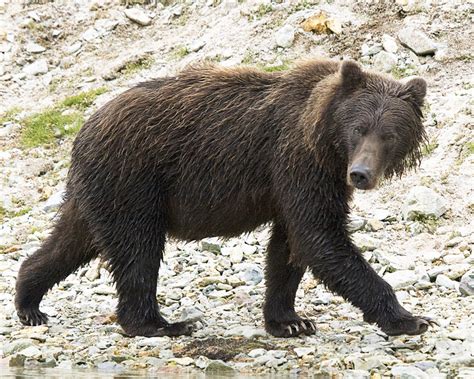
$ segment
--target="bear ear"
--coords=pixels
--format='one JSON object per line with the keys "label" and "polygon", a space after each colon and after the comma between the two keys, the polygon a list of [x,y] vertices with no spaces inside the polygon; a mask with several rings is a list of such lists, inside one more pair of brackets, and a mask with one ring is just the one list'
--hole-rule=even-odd
{"label": "bear ear", "polygon": [[362,86],[364,82],[365,78],[364,73],[359,65],[353,61],[343,61],[341,65],[340,72],[342,80],[342,86],[346,89],[354,89]]}
{"label": "bear ear", "polygon": [[402,98],[404,99],[413,101],[417,106],[422,107],[424,99],[426,95],[427,88],[427,84],[425,80],[421,78],[417,77],[409,80],[404,84],[402,92]]}

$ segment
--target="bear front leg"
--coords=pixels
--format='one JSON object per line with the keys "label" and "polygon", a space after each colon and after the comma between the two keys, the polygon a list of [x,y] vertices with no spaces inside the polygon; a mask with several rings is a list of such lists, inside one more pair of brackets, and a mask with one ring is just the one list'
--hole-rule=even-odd
{"label": "bear front leg", "polygon": [[[413,316],[400,305],[391,286],[376,273],[353,244],[345,228],[348,209],[346,200],[348,195],[337,196],[337,190],[330,191],[326,188],[314,187],[316,182],[306,183],[302,180],[298,187],[292,185],[282,200],[282,209],[288,229],[288,237],[291,253],[291,262],[301,267],[309,267],[315,277],[319,278],[332,291],[343,297],[363,312],[365,321],[377,324],[387,335],[399,335],[403,334],[414,335],[426,332],[434,322],[426,317]],[[341,183],[334,187],[344,189],[345,184]]]}
{"label": "bear front leg", "polygon": [[294,305],[297,288],[306,269],[293,266],[289,261],[289,250],[285,228],[280,223],[275,222],[273,226],[271,238],[267,250],[267,254],[265,274],[267,288],[264,309],[265,328],[267,332],[277,337],[293,337],[302,334],[310,335],[315,333],[316,329],[315,324],[310,320],[302,318],[295,312]]}

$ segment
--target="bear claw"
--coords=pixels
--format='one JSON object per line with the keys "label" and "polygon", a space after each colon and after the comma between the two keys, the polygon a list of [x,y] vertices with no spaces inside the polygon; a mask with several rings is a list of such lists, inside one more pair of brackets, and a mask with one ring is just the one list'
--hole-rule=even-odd
{"label": "bear claw", "polygon": [[282,322],[278,322],[274,321],[266,323],[266,329],[268,333],[276,337],[286,337],[284,338],[295,337],[303,334],[306,335],[313,335],[316,331],[316,325],[311,321],[307,319],[300,319],[296,320]]}
{"label": "bear claw", "polygon": [[416,335],[425,333],[429,328],[435,326],[439,326],[438,322],[428,317],[414,317],[402,320],[391,324],[387,327],[383,327],[382,329],[387,335],[392,336],[396,336],[404,334],[409,335]]}
{"label": "bear claw", "polygon": [[27,309],[19,311],[18,312],[19,319],[22,324],[26,326],[35,326],[39,325],[46,324],[48,320],[48,316],[37,308],[32,308],[34,309]]}

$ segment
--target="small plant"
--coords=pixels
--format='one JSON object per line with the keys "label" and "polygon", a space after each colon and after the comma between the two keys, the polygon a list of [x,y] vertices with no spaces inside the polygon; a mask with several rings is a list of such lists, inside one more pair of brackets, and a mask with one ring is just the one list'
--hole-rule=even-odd
{"label": "small plant", "polygon": [[431,142],[427,143],[423,146],[421,151],[423,156],[427,156],[431,155],[434,151],[439,145],[436,139]]}
{"label": "small plant", "polygon": [[147,69],[151,67],[154,61],[154,59],[150,56],[145,56],[133,61],[126,64],[124,68],[120,70],[123,74],[127,75],[131,75],[135,73],[144,69]]}
{"label": "small plant", "polygon": [[84,120],[82,114],[78,112],[68,114],[64,114],[62,109],[52,108],[39,113],[34,114],[26,118],[22,122],[23,126],[24,126],[21,138],[21,142],[24,147],[34,147],[50,143],[54,140],[56,133],[63,135],[75,134],[79,130],[82,125]]}
{"label": "small plant", "polygon": [[85,110],[91,106],[96,98],[103,93],[107,92],[107,88],[102,87],[88,91],[82,92],[76,95],[71,96],[65,99],[61,104],[64,107],[71,107],[82,110]]}
{"label": "small plant", "polygon": [[181,46],[177,46],[173,49],[173,53],[172,54],[175,59],[181,59],[188,55],[190,53],[189,49],[185,46],[179,45]]}
{"label": "small plant", "polygon": [[257,58],[257,54],[254,52],[250,50],[247,50],[243,58],[242,59],[242,64],[248,65],[255,64],[256,58]]}
{"label": "small plant", "polygon": [[259,19],[266,15],[267,14],[272,12],[273,10],[273,8],[271,4],[260,4],[255,14],[257,19]]}
{"label": "small plant", "polygon": [[5,112],[4,113],[1,117],[0,115],[0,125],[9,122],[14,121],[17,115],[21,112],[21,108],[17,107],[13,107]]}
{"label": "small plant", "polygon": [[290,67],[289,63],[286,61],[284,61],[284,62],[278,65],[272,66],[266,66],[262,67],[263,70],[267,72],[279,72],[288,70]]}
{"label": "small plant", "polygon": [[84,117],[83,112],[92,105],[95,99],[100,95],[106,92],[106,88],[103,87],[87,91],[68,97],[56,105],[43,111],[27,117],[20,121],[23,127],[21,137],[21,144],[28,148],[48,144],[54,141],[56,135],[64,136],[65,135],[72,135],[78,132],[84,121]]}

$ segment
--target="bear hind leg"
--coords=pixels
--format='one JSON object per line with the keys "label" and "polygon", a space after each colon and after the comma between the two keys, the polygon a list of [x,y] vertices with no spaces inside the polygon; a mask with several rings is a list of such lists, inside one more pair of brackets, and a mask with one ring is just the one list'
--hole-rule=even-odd
{"label": "bear hind leg", "polygon": [[158,214],[157,208],[151,207],[147,209],[139,209],[129,212],[123,217],[106,217],[112,224],[107,224],[105,230],[112,231],[100,239],[115,282],[119,300],[116,312],[118,321],[125,333],[130,336],[169,336],[190,335],[193,330],[193,324],[187,322],[169,323],[161,316],[156,296],[159,269],[165,245],[166,235],[166,230],[163,216]]}
{"label": "bear hind leg", "polygon": [[300,282],[305,272],[303,268],[294,266],[289,263],[290,252],[287,240],[286,231],[282,225],[275,223],[273,227],[272,234],[267,250],[267,258],[265,274],[266,284],[267,288],[264,308],[265,328],[267,332],[277,337],[294,337],[302,334],[309,335],[314,334],[316,330],[315,324],[311,320],[300,317],[296,312],[294,308],[295,297]]}
{"label": "bear hind leg", "polygon": [[19,271],[16,284],[15,304],[20,321],[25,325],[41,325],[47,322],[48,316],[39,310],[39,305],[45,293],[60,281],[64,279],[82,265],[87,263],[98,255],[97,251],[92,242],[91,235],[85,223],[78,213],[74,200],[69,200],[63,205],[61,215],[51,234],[37,251],[23,262]]}

